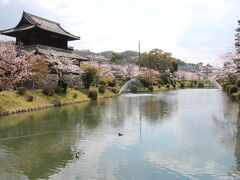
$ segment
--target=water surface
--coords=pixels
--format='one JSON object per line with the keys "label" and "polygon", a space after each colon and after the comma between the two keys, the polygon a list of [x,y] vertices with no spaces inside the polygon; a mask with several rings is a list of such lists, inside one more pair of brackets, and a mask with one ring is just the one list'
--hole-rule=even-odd
{"label": "water surface", "polygon": [[[184,90],[168,91],[151,94],[126,94],[110,99],[62,107],[16,115],[8,116],[0,118],[0,179],[28,179],[32,180],[39,179],[69,180],[86,179],[120,179],[139,180],[144,179],[151,180],[160,179],[167,180],[182,179],[186,180],[191,179],[240,179],[240,132],[237,127],[239,106],[233,102],[223,93],[216,89],[186,89]],[[73,155],[77,152],[81,152],[80,158],[76,159]],[[119,131],[124,136],[118,136]]]}

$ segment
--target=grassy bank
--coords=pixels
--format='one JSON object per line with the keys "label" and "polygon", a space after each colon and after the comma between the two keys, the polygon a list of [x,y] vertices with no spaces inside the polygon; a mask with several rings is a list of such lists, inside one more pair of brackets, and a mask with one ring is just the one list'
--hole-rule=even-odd
{"label": "grassy bank", "polygon": [[[170,84],[172,85],[167,84],[163,85],[156,84],[154,85],[150,85],[152,86],[152,90],[155,91],[173,90],[179,89],[190,88],[208,88],[215,87],[210,83],[212,82],[206,81],[176,81],[175,85]],[[136,92],[138,93],[145,92],[151,92],[149,88],[145,87],[140,87],[142,88],[138,88]],[[131,93],[131,89],[126,89],[128,90],[124,91],[126,93]]]}
{"label": "grassy bank", "polygon": [[240,103],[240,78],[236,79],[235,81],[222,83],[221,84],[223,88],[223,89],[233,101]]}
{"label": "grassy bank", "polygon": [[[4,91],[0,92],[0,115],[12,114],[31,111],[35,110],[44,109],[56,106],[72,104],[90,101],[91,99],[87,96],[89,95],[89,91],[94,90],[98,91],[99,87],[91,87],[90,90],[85,89],[81,88],[68,88],[66,94],[60,94],[54,93],[53,95],[49,96],[43,93],[42,90],[27,90],[22,94],[17,91]],[[152,88],[153,91],[170,90],[182,88],[186,88],[191,87],[192,82],[176,82],[175,89],[173,85],[165,85],[161,86],[157,85],[153,85]],[[104,93],[98,92],[98,99],[100,99],[115,96],[117,95],[117,92],[114,92],[113,89],[117,89],[117,91],[121,88],[117,84],[116,88],[106,87]],[[138,92],[152,92],[147,88],[138,89]],[[184,87],[181,87],[181,83],[184,83]],[[196,86],[192,86],[192,88],[198,87],[194,84]],[[206,88],[208,84],[204,84]]]}
{"label": "grassy bank", "polygon": [[[68,88],[70,89],[67,89],[67,93],[63,95],[55,94],[52,96],[48,96],[43,94],[41,90],[28,90],[23,94],[25,95],[21,95],[16,91],[4,91],[0,92],[0,114],[8,114],[17,113],[47,108],[56,106],[60,105],[64,105],[77,103],[89,101],[91,100],[88,96],[88,92],[90,92],[86,89],[79,89],[77,90],[72,88]],[[116,94],[111,91],[107,88],[104,93],[99,93],[98,95],[98,99],[115,96]],[[30,100],[29,97],[33,97]]]}
{"label": "grassy bank", "polygon": [[[52,96],[48,96],[42,93],[42,90],[26,90],[23,94],[19,94],[19,91],[4,91],[0,92],[0,116],[3,115],[14,114],[23,112],[27,112],[35,110],[44,109],[62,105],[66,105],[90,101],[92,100],[88,97],[89,91],[96,89],[97,91],[97,87],[91,87],[90,90],[84,89],[80,89],[68,88],[66,94],[58,94],[56,93]],[[106,88],[104,93],[99,93],[98,91],[98,99],[101,99],[111,97],[119,95],[113,92],[112,92],[111,88]],[[169,89],[164,86],[160,87],[154,86],[154,91],[167,90]],[[146,89],[141,89],[144,91],[148,91],[147,87]],[[32,97],[31,101],[28,97]],[[168,88],[171,89],[175,89],[172,87]],[[116,88],[119,89],[119,87]]]}

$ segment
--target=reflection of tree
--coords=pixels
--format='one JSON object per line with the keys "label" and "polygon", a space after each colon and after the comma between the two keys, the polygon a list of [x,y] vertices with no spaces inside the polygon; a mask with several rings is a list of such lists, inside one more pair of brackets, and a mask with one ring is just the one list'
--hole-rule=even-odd
{"label": "reflection of tree", "polygon": [[79,112],[77,113],[85,114],[83,121],[83,122],[86,127],[86,128],[93,129],[98,127],[102,121],[101,113],[100,108],[101,110],[101,105],[104,106],[104,104],[103,103],[99,103],[95,101],[91,101],[93,102],[89,102],[84,108],[79,109]]}
{"label": "reflection of tree", "polygon": [[107,106],[102,113],[106,113],[102,116],[106,118],[113,127],[120,127],[124,125],[124,122],[127,118],[129,121],[129,117],[134,113],[136,109],[132,107],[137,98],[127,98],[117,97],[117,98],[106,100],[108,101],[104,101],[105,105],[106,106]]}
{"label": "reflection of tree", "polygon": [[126,115],[125,112],[126,112],[125,110],[126,106],[124,106],[124,100],[122,103],[119,98],[117,99],[112,99],[114,100],[108,103],[110,103],[108,107],[109,109],[108,115],[109,113],[111,117],[110,118],[111,125],[114,127],[119,127],[123,126]]}
{"label": "reflection of tree", "polygon": [[221,102],[218,111],[215,112],[212,118],[213,118],[214,128],[214,136],[220,139],[217,141],[224,145],[224,147],[229,148],[231,153],[234,148],[234,155],[236,159],[236,167],[229,174],[229,175],[233,174],[239,174],[240,170],[240,110],[238,104],[232,102],[230,98],[228,98],[224,93],[222,97],[222,102]]}
{"label": "reflection of tree", "polygon": [[237,126],[236,141],[235,151],[236,163],[236,168],[239,173],[240,169],[240,111],[239,109],[238,117]]}
{"label": "reflection of tree", "polygon": [[34,112],[4,117],[0,121],[0,150],[10,151],[12,153],[7,153],[6,156],[0,156],[0,172],[7,172],[11,173],[11,169],[21,172],[30,179],[36,179],[41,178],[46,179],[60,169],[66,167],[67,163],[73,160],[73,152],[72,147],[82,134],[82,129],[90,129],[98,127],[102,119],[100,112],[101,108],[104,108],[104,103],[91,102],[82,104],[70,106],[56,108],[48,110]]}
{"label": "reflection of tree", "polygon": [[143,120],[145,119],[153,123],[157,123],[162,120],[167,118],[172,110],[172,105],[166,100],[164,98],[159,100],[155,97],[140,97],[122,98],[121,96],[116,98],[69,106],[55,108],[47,110],[33,112],[4,117],[0,118],[0,172],[12,173],[13,170],[26,176],[30,179],[36,179],[40,178],[47,179],[61,169],[66,167],[69,162],[73,161],[74,148],[82,137],[86,138],[89,134],[93,134],[96,136],[103,135],[107,132],[107,128],[123,127],[126,120],[135,122],[139,122],[139,114],[142,113]]}
{"label": "reflection of tree", "polygon": [[170,106],[169,105],[165,100],[161,99],[156,100],[156,98],[151,98],[150,102],[149,100],[141,104],[140,107],[142,115],[143,117],[144,115],[145,119],[154,124],[161,122],[169,116],[172,110],[170,110]]}
{"label": "reflection of tree", "polygon": [[11,151],[11,153],[4,157],[0,158],[0,167],[1,171],[7,172],[11,173],[11,170],[14,166],[14,169],[20,171],[30,179],[34,179],[41,178],[46,179],[60,168],[64,168],[68,162],[74,158],[72,156],[71,145],[76,140],[73,133],[71,137],[65,138],[63,133],[50,133],[40,136],[32,137],[28,137],[10,140],[1,143],[3,148]]}
{"label": "reflection of tree", "polygon": [[227,147],[234,147],[236,141],[237,125],[238,121],[237,120],[238,116],[237,113],[239,109],[238,105],[232,102],[230,98],[229,98],[224,94],[222,94],[221,101],[220,105],[218,107],[219,109],[214,113],[212,117],[214,125],[214,135],[219,138],[220,142]]}

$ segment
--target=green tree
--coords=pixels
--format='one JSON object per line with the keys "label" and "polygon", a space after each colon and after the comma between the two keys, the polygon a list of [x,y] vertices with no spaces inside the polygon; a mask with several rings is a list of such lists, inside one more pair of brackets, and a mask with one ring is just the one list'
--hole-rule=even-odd
{"label": "green tree", "polygon": [[93,89],[95,90],[90,90],[88,96],[90,98],[93,100],[97,100],[98,94],[97,90]]}
{"label": "green tree", "polygon": [[146,67],[150,69],[156,70],[162,73],[167,72],[165,71],[170,70],[170,72],[172,72],[176,71],[178,67],[178,63],[177,59],[173,58],[171,53],[165,52],[163,50],[159,49],[153,49],[153,50],[141,54],[140,62],[140,66],[142,67]]}
{"label": "green tree", "polygon": [[98,78],[97,71],[97,69],[93,67],[89,67],[83,70],[85,71],[82,73],[82,80],[85,88],[88,89],[89,89],[90,86],[94,83],[95,83]]}
{"label": "green tree", "polygon": [[117,64],[121,63],[121,62],[123,59],[123,55],[122,54],[113,52],[110,60],[111,62]]}
{"label": "green tree", "polygon": [[68,86],[68,80],[66,78],[62,77],[58,80],[58,84],[55,91],[56,91],[56,93],[62,94],[66,94]]}

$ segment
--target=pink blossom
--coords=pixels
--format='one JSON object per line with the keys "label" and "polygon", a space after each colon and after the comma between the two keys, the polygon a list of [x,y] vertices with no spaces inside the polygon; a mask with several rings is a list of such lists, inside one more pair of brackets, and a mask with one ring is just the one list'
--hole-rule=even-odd
{"label": "pink blossom", "polygon": [[21,80],[30,78],[34,73],[31,69],[31,68],[33,64],[36,59],[36,57],[30,55],[25,52],[20,52],[22,53],[17,56],[17,46],[11,43],[0,42],[0,90],[4,90],[11,89],[15,86],[16,83],[21,81]]}

